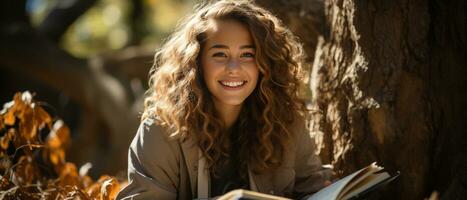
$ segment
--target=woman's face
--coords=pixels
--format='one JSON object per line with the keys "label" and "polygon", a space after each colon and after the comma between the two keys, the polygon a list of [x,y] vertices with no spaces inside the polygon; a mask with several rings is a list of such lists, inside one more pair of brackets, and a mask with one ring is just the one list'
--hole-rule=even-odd
{"label": "woman's face", "polygon": [[255,50],[253,40],[247,27],[239,22],[232,20],[215,20],[214,25],[212,30],[207,32],[207,39],[201,54],[201,63],[203,71],[204,79],[208,89],[213,96],[216,107],[229,106],[236,106],[241,105],[244,101],[253,91],[257,84],[259,71],[255,59]]}

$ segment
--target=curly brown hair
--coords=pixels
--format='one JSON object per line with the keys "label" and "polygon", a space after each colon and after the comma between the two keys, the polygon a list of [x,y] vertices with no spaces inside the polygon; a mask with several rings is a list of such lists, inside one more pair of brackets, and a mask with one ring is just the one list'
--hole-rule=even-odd
{"label": "curly brown hair", "polygon": [[253,92],[245,101],[237,122],[240,142],[239,151],[240,166],[245,169],[248,163],[254,173],[262,173],[275,169],[281,165],[285,151],[293,133],[290,130],[291,125],[298,120],[305,120],[306,112],[305,102],[299,97],[299,91],[301,84],[299,75],[305,58],[302,47],[297,38],[273,14],[249,1],[220,0],[216,2],[200,5],[194,14],[183,20],[155,56],[155,61],[150,73],[149,89],[146,94],[143,119],[150,117],[169,130],[171,138],[184,138],[194,136],[197,140],[199,146],[207,160],[208,169],[215,171],[223,157],[228,157],[229,147],[228,134],[214,107],[213,100],[204,82],[199,61],[199,56],[206,39],[206,33],[212,26],[212,20],[223,20],[232,19],[244,24],[248,28],[253,39],[256,50],[256,60],[260,73],[258,84]]}

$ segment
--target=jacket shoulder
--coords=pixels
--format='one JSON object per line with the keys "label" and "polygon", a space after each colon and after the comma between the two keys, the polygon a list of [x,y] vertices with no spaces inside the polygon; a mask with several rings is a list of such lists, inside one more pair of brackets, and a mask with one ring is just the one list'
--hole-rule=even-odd
{"label": "jacket shoulder", "polygon": [[130,146],[130,148],[136,155],[142,159],[148,159],[152,161],[163,160],[171,160],[176,159],[177,163],[180,156],[180,145],[179,140],[169,137],[169,134],[166,128],[156,123],[156,121],[152,119],[146,119],[141,122],[137,132]]}

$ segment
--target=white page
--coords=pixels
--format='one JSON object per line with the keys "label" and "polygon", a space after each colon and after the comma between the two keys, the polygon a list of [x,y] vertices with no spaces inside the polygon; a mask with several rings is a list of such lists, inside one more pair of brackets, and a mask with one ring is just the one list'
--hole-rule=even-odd
{"label": "white page", "polygon": [[340,191],[345,187],[347,183],[364,170],[368,168],[366,167],[337,181],[331,185],[319,191],[311,196],[312,197],[307,198],[307,200],[332,200],[336,199],[339,194]]}
{"label": "white page", "polygon": [[388,173],[384,172],[380,174],[373,174],[368,177],[369,180],[367,181],[363,181],[356,186],[354,190],[351,191],[342,198],[343,199],[345,200],[350,198],[366,190],[372,186],[390,177],[390,176]]}

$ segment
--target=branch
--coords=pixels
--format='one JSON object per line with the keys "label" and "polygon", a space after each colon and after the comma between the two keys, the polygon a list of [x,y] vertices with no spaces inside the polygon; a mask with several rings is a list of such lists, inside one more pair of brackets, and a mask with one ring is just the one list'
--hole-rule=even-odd
{"label": "branch", "polygon": [[91,7],[92,7],[97,0],[63,0],[58,2],[42,23],[38,28],[38,32],[42,34],[53,42],[58,43],[62,36],[66,31],[69,27],[72,24],[84,13]]}

